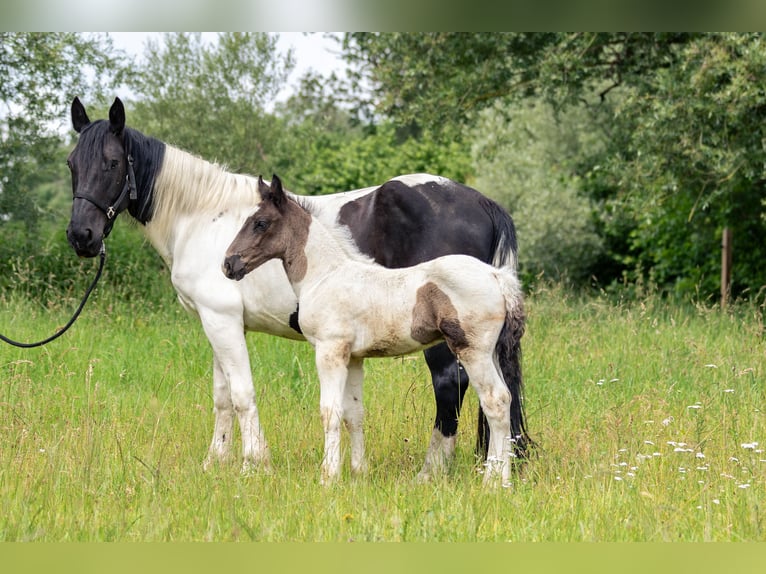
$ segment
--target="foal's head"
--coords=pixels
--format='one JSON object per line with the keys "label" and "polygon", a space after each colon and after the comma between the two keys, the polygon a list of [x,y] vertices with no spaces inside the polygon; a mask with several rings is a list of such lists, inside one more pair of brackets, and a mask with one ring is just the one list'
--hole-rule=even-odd
{"label": "foal's head", "polygon": [[310,217],[296,202],[289,199],[284,192],[280,179],[274,174],[270,187],[259,177],[259,190],[261,200],[255,213],[249,216],[227,250],[223,264],[223,272],[230,279],[240,280],[246,275],[270,259],[278,258],[284,261],[290,258],[291,248],[295,248],[297,243],[305,243]]}

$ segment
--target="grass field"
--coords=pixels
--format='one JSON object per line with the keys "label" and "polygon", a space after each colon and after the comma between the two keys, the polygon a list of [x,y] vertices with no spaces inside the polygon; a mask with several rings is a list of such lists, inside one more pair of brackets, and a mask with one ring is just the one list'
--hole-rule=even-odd
{"label": "grass field", "polygon": [[[319,486],[322,436],[311,347],[258,334],[248,336],[261,418],[272,451],[273,473],[240,477],[238,460],[202,473],[201,464],[212,432],[211,353],[199,324],[174,305],[143,310],[140,302],[119,302],[101,292],[70,333],[44,348],[30,351],[0,345],[0,540],[7,541],[649,541],[766,540],[766,347],[763,308],[743,304],[726,313],[711,308],[667,306],[655,297],[622,306],[603,299],[574,300],[557,288],[529,296],[524,366],[530,432],[539,444],[538,454],[508,488],[485,490],[474,456],[476,396],[468,391],[456,457],[447,478],[425,485],[414,482],[429,440],[433,414],[432,392],[422,356],[367,361],[365,394],[366,428],[370,473],[362,479],[345,474],[337,486]],[[0,307],[0,332],[25,340],[43,338],[66,320],[67,308],[46,309],[10,298]]]}

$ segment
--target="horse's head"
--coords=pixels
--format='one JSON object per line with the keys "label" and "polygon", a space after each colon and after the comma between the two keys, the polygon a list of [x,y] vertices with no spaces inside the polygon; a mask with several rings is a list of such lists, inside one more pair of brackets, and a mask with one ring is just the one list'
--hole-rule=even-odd
{"label": "horse's head", "polygon": [[78,143],[69,156],[67,162],[72,175],[73,198],[72,212],[67,234],[70,244],[81,257],[93,257],[99,253],[103,241],[110,232],[116,216],[128,206],[130,186],[128,153],[125,148],[125,111],[122,103],[117,97],[109,110],[109,120],[90,121],[81,102],[75,97],[71,107],[72,124],[75,131],[80,134]]}
{"label": "horse's head", "polygon": [[267,261],[274,258],[283,258],[289,242],[285,235],[291,232],[283,223],[288,201],[279,178],[275,174],[269,187],[259,175],[259,190],[261,200],[256,211],[247,219],[227,250],[223,265],[223,272],[230,279],[240,280],[247,274]]}

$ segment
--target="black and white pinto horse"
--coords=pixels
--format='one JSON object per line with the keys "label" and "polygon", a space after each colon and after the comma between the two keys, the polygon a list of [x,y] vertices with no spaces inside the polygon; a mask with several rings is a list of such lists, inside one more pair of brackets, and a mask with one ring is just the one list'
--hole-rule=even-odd
{"label": "black and white pinto horse", "polygon": [[[297,321],[297,300],[278,260],[259,268],[257,281],[251,276],[240,282],[229,281],[221,271],[221,261],[228,246],[260,197],[256,178],[236,174],[126,126],[124,105],[116,98],[106,120],[91,121],[78,98],[71,105],[71,120],[80,139],[68,158],[73,188],[72,216],[67,231],[68,240],[78,255],[91,258],[100,252],[117,216],[125,210],[142,225],[146,236],[170,269],[172,282],[182,306],[199,317],[213,351],[214,430],[204,466],[230,457],[234,415],[238,418],[242,444],[243,472],[270,464],[269,449],[260,423],[244,332],[259,331],[293,339],[303,339]],[[309,205],[317,205],[329,224],[345,225],[360,251],[386,267],[406,267],[447,254],[467,254],[497,266],[515,266],[517,246],[513,221],[501,207],[475,190],[442,177],[421,174],[401,176],[376,187],[303,199]],[[420,475],[423,479],[442,471],[454,451],[459,413],[469,379],[444,343],[424,351],[436,398],[436,417],[432,437]],[[516,451],[523,456],[528,445],[521,394],[511,400],[512,434],[518,437]],[[510,353],[517,383],[510,387],[521,393],[521,350],[517,345]],[[477,446],[486,457],[488,428],[481,410]]]}
{"label": "black and white pinto horse", "polygon": [[393,357],[424,349],[444,340],[469,375],[469,382],[476,391],[490,428],[485,484],[494,484],[497,477],[508,483],[515,439],[511,434],[510,408],[514,366],[502,362],[523,334],[524,315],[522,290],[514,266],[495,267],[466,255],[445,255],[407,268],[387,268],[359,253],[344,227],[323,225],[315,208],[305,206],[298,197],[287,197],[276,174],[269,187],[259,178],[261,200],[254,214],[247,219],[227,250],[222,269],[228,278],[239,280],[274,258],[279,259],[299,303],[299,327],[314,349],[320,385],[320,412],[326,438],[321,477],[325,485],[336,480],[341,472],[340,423],[344,423],[351,437],[351,471],[358,474],[367,471],[364,446],[362,390],[364,358]]}

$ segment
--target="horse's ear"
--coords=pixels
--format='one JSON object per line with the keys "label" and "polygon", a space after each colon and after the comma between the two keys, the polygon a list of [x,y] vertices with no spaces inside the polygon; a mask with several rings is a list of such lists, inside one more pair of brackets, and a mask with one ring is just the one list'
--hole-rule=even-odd
{"label": "horse's ear", "polygon": [[263,178],[259,174],[258,181],[258,187],[259,193],[263,199],[270,195],[270,189],[268,185],[264,182]]}
{"label": "horse's ear", "polygon": [[90,124],[90,120],[87,115],[85,108],[77,96],[75,97],[71,105],[71,117],[73,128],[77,133],[81,133],[83,128]]}
{"label": "horse's ear", "polygon": [[270,188],[273,202],[276,207],[281,210],[284,204],[285,200],[285,194],[282,185],[281,181],[277,175],[273,174]]}
{"label": "horse's ear", "polygon": [[113,134],[117,136],[121,135],[125,126],[125,110],[123,104],[119,98],[115,98],[114,102],[109,111],[110,128]]}

